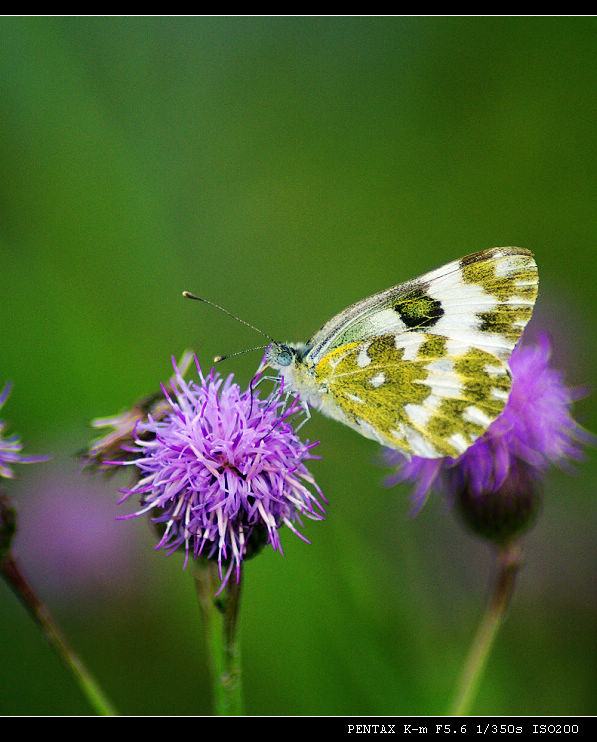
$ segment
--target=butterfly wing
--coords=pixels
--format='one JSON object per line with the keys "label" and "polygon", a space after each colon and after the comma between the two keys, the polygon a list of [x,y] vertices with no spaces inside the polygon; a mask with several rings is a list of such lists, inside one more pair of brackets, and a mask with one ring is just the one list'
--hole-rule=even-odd
{"label": "butterfly wing", "polygon": [[532,314],[538,283],[536,263],[528,250],[507,247],[476,253],[408,282],[379,293],[352,306],[328,322],[308,343],[303,362],[313,375],[313,387],[322,391],[320,408],[368,437],[409,454],[425,457],[458,456],[480,436],[505,407],[510,389],[509,357]]}
{"label": "butterfly wing", "polygon": [[[447,339],[443,336],[423,332],[420,342],[412,343],[409,336],[399,338],[391,333],[337,348],[325,356],[315,369],[315,382],[328,392],[323,397],[322,410],[368,437],[405,453],[430,458],[445,456],[457,457],[473,443],[502,411],[508,398],[511,381],[507,366],[487,351],[454,344],[447,350]],[[407,359],[416,349],[416,361]]]}

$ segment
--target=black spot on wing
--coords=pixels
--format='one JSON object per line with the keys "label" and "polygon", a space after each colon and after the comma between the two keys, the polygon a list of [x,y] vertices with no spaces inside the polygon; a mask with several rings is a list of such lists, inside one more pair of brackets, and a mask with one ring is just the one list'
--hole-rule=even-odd
{"label": "black spot on wing", "polygon": [[393,308],[409,330],[425,330],[435,325],[445,313],[440,301],[433,298],[427,294],[424,286],[417,286],[410,290],[398,300],[394,303]]}

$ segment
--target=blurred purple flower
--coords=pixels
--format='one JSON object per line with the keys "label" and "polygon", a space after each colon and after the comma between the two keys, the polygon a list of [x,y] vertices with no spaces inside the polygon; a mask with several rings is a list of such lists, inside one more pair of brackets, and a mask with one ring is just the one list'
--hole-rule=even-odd
{"label": "blurred purple flower", "polygon": [[[30,463],[35,463],[47,460],[48,456],[31,457],[33,456],[23,456],[21,453],[23,447],[19,439],[18,435],[14,434],[7,438],[3,438],[3,432],[5,429],[5,425],[4,421],[0,419],[0,476],[7,478],[14,478],[14,473],[11,467],[15,464]],[[6,383],[0,395],[0,409],[2,408],[10,393],[12,387],[10,383]]]}
{"label": "blurred purple flower", "polygon": [[324,510],[311,490],[322,496],[304,462],[312,458],[311,449],[316,444],[302,443],[288,420],[301,408],[296,400],[287,408],[282,389],[278,387],[265,400],[252,388],[243,392],[230,376],[224,380],[213,370],[204,378],[198,363],[199,383],[186,382],[174,362],[175,374],[168,388],[162,387],[167,406],[156,419],[150,410],[145,419],[136,421],[134,445],[123,446],[124,454],[119,461],[104,462],[112,466],[135,466],[139,480],[129,489],[123,490],[122,502],[132,496],[140,495],[141,508],[124,519],[149,513],[162,534],[156,549],[166,549],[171,553],[180,548],[185,550],[185,565],[189,554],[217,560],[224,583],[234,568],[239,575],[240,564],[267,543],[281,551],[278,529],[285,525],[302,538],[295,525],[303,515],[313,519],[323,519]]}
{"label": "blurred purple flower", "polygon": [[595,444],[597,439],[577,424],[571,415],[571,403],[586,394],[586,390],[569,388],[564,382],[563,373],[551,367],[551,344],[547,335],[541,334],[534,344],[519,344],[511,356],[512,387],[508,401],[502,413],[470,448],[458,458],[427,459],[416,457],[407,458],[394,451],[386,451],[384,461],[398,470],[385,481],[389,486],[407,481],[416,483],[413,496],[416,512],[423,506],[429,493],[434,490],[458,501],[466,516],[473,519],[485,535],[496,540],[509,537],[518,527],[525,528],[536,509],[538,488],[545,472],[552,465],[565,466],[569,460],[581,460],[584,445]]}
{"label": "blurred purple flower", "polygon": [[115,527],[114,520],[119,514],[115,503],[105,495],[110,491],[104,480],[81,477],[77,464],[69,456],[54,456],[52,465],[36,470],[32,475],[15,483],[14,499],[18,504],[19,527],[14,542],[14,551],[25,571],[46,597],[52,596],[52,601],[81,610],[81,599],[89,606],[115,599],[121,600],[144,591],[155,589],[155,577],[149,581],[146,564],[141,556],[140,546],[148,546],[151,535],[142,531],[132,534],[125,524]]}

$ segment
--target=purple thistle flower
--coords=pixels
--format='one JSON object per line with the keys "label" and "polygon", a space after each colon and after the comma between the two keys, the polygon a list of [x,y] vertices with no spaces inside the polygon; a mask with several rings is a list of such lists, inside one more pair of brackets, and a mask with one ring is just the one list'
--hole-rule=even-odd
{"label": "purple thistle flower", "polygon": [[[7,478],[14,478],[14,473],[11,467],[15,464],[30,463],[35,463],[47,460],[47,456],[34,457],[32,456],[23,456],[21,453],[23,446],[19,439],[18,435],[14,434],[6,439],[2,435],[5,428],[4,420],[0,420],[0,476]],[[0,409],[2,408],[11,391],[12,385],[8,381],[0,394]]]}
{"label": "purple thistle flower", "polygon": [[580,460],[583,455],[583,445],[596,443],[597,439],[577,424],[570,411],[573,401],[585,395],[585,391],[566,387],[562,373],[550,366],[551,344],[547,335],[541,334],[535,344],[519,344],[511,356],[512,387],[508,401],[502,413],[479,439],[458,458],[425,459],[417,457],[407,458],[397,452],[389,451],[384,454],[384,461],[398,470],[385,481],[388,486],[407,481],[416,483],[413,496],[416,513],[423,505],[432,489],[457,501],[461,512],[474,530],[493,540],[501,542],[529,527],[537,510],[539,484],[550,465],[565,466],[569,460]]}
{"label": "purple thistle flower", "polygon": [[212,370],[205,378],[196,360],[200,383],[185,380],[173,360],[175,375],[168,388],[162,387],[167,406],[156,419],[150,410],[145,419],[136,421],[134,446],[124,446],[125,454],[121,461],[104,462],[113,465],[132,465],[138,469],[138,480],[132,488],[123,490],[122,502],[132,496],[140,495],[141,508],[123,519],[150,513],[162,536],[155,549],[164,548],[170,553],[180,548],[185,550],[185,565],[190,554],[217,560],[224,584],[235,567],[238,579],[241,563],[268,542],[276,550],[282,551],[278,529],[284,525],[306,541],[294,525],[304,516],[313,519],[323,519],[324,511],[312,489],[322,498],[321,492],[303,463],[312,458],[311,449],[316,444],[302,443],[288,420],[301,407],[296,399],[287,408],[281,387],[277,387],[268,398],[262,400],[253,388],[243,392],[230,376],[225,380]]}

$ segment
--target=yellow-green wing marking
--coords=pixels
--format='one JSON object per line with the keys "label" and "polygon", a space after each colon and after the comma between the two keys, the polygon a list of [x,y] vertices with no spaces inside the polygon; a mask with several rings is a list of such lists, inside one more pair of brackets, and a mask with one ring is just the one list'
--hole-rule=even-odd
{"label": "yellow-green wing marking", "polygon": [[412,352],[407,339],[402,347],[397,345],[398,339],[393,335],[381,336],[333,350],[315,368],[315,381],[326,389],[323,411],[339,419],[368,437],[409,454],[433,458],[444,456],[457,457],[473,443],[502,411],[508,398],[511,380],[507,367],[493,355],[481,349],[462,346],[458,352],[447,350],[448,341],[445,337],[424,333],[417,347],[416,359],[404,360]]}

